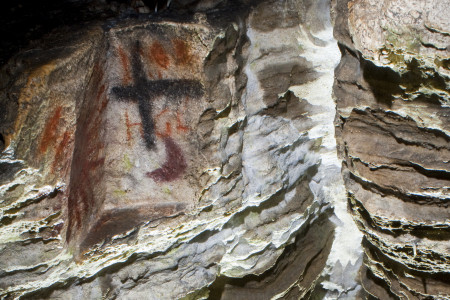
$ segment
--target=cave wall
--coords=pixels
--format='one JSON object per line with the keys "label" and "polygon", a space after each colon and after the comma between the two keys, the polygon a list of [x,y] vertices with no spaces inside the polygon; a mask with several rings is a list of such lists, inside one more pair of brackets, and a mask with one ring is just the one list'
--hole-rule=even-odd
{"label": "cave wall", "polygon": [[77,11],[71,10],[69,23],[34,41],[9,59],[0,69],[0,297],[8,299],[444,299],[449,298],[448,267],[449,132],[448,1],[291,0],[251,1],[214,1],[132,2],[89,1],[83,4],[91,13],[72,26]]}
{"label": "cave wall", "polygon": [[450,296],[449,281],[449,238],[448,234],[449,208],[449,128],[450,124],[449,97],[449,5],[448,1],[400,1],[334,1],[334,32],[342,53],[342,59],[336,70],[336,78],[333,90],[337,103],[336,132],[339,153],[343,160],[343,172],[350,210],[357,225],[363,233],[364,260],[361,272],[361,283],[364,290],[370,295],[378,299],[446,299]]}
{"label": "cave wall", "polygon": [[0,294],[6,298],[41,299],[63,298],[68,299],[104,298],[111,299],[253,299],[354,296],[361,291],[356,276],[361,263],[360,234],[346,211],[346,198],[334,135],[335,104],[332,97],[333,71],[341,57],[333,36],[329,1],[290,0],[225,3],[218,1],[191,4],[175,3],[173,10],[150,14],[139,4],[136,13],[96,20],[79,27],[59,28],[15,55],[3,66],[0,102],[4,110],[0,127],[3,143],[1,158],[1,215]]}

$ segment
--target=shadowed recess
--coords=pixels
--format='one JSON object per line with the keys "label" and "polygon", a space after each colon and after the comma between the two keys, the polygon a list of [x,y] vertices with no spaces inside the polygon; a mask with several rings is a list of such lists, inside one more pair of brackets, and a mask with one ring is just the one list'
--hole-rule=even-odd
{"label": "shadowed recess", "polygon": [[[296,299],[301,296],[303,292],[313,288],[314,282],[320,274],[324,267],[333,242],[334,232],[334,226],[324,214],[321,217],[302,231],[296,238],[294,243],[286,247],[283,253],[272,268],[260,275],[249,275],[242,278],[232,278],[224,276],[219,277],[210,287],[210,294],[208,299],[214,300],[243,299],[247,300],[258,299],[258,300],[269,299],[281,293],[286,292],[285,298]],[[303,291],[298,290],[295,286],[295,283],[302,287]]]}

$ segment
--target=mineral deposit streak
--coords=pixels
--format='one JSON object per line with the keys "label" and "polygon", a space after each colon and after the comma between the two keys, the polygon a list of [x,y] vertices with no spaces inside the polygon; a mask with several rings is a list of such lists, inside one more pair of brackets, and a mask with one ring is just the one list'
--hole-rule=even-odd
{"label": "mineral deposit streak", "polygon": [[[203,88],[201,84],[198,80],[184,79],[169,79],[149,80],[145,74],[140,55],[142,49],[138,40],[135,45],[132,57],[132,75],[134,84],[126,86],[117,86],[112,88],[112,93],[116,96],[119,101],[130,101],[137,102],[143,130],[143,137],[147,149],[151,151],[155,151],[155,121],[152,115],[152,102],[156,97],[163,96],[170,101],[178,99],[182,97],[198,98],[203,95]],[[157,182],[172,181],[176,179],[186,169],[187,165],[180,146],[171,138],[170,133],[162,136],[164,142],[166,155],[166,160],[162,167],[151,172],[145,174]],[[158,53],[162,52],[162,46],[158,44]],[[156,47],[153,45],[152,50]]]}

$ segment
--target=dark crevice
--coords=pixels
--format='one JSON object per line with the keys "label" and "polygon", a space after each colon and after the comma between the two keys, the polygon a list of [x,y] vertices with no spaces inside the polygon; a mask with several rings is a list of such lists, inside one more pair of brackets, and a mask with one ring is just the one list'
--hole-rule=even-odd
{"label": "dark crevice", "polygon": [[[357,118],[353,117],[352,119],[363,123],[369,127],[375,127],[393,138],[400,144],[423,147],[423,148],[440,150],[443,149],[448,149],[448,146],[438,146],[428,142],[420,142],[407,140],[396,135],[391,131],[385,128],[388,126],[399,126],[399,124],[389,123],[378,114],[382,113],[388,117],[407,123],[407,122],[412,123],[407,125],[409,127],[413,125],[417,127],[417,131],[427,136],[432,135],[437,138],[442,138],[448,143],[450,143],[450,137],[446,134],[440,130],[431,128],[423,128],[419,127],[415,121],[409,117],[403,117],[399,115],[394,112],[387,112],[379,110],[372,110],[367,108],[366,110],[355,109],[351,112],[361,117]],[[372,116],[378,121],[383,124],[377,124],[368,118]]]}
{"label": "dark crevice", "polygon": [[427,169],[420,165],[407,160],[397,161],[393,162],[386,165],[378,165],[374,166],[369,163],[362,160],[358,157],[350,156],[347,155],[353,164],[353,162],[359,162],[366,167],[373,171],[384,169],[395,171],[403,170],[406,168],[410,170],[412,169],[416,172],[429,178],[440,180],[450,180],[450,172],[445,170],[441,170]]}
{"label": "dark crevice", "polygon": [[423,204],[434,205],[439,207],[443,207],[447,208],[449,203],[449,202],[442,199],[428,196],[408,194],[405,194],[400,191],[380,186],[373,182],[366,181],[349,171],[349,177],[360,185],[367,189],[372,191],[383,196],[390,195],[395,197],[406,202],[410,202],[414,203]]}
{"label": "dark crevice", "polygon": [[391,108],[396,94],[397,95],[401,95],[403,91],[400,87],[401,78],[400,75],[388,67],[380,67],[376,66],[373,62],[363,59],[360,55],[360,65],[363,71],[363,76],[366,81],[370,86],[373,94],[377,101],[386,105]]}
{"label": "dark crevice", "polygon": [[[297,235],[294,243],[286,246],[283,252],[274,265],[274,266],[260,275],[249,274],[241,278],[233,278],[225,276],[219,276],[216,280],[210,287],[209,299],[214,300],[225,299],[229,299],[230,295],[223,297],[225,289],[238,290],[240,299],[267,299],[260,294],[263,290],[269,288],[268,293],[263,296],[269,299],[281,286],[273,286],[270,290],[270,286],[274,284],[274,279],[282,277],[284,271],[288,270],[293,264],[299,264],[299,268],[304,261],[301,256],[303,246],[309,235],[320,232],[329,234],[320,240],[322,246],[314,254],[305,264],[303,268],[298,270],[296,280],[302,281],[304,274],[306,274],[316,260],[322,255],[324,255],[325,261],[330,250],[334,235],[334,230],[325,230],[333,227],[326,214],[322,214],[314,223],[308,225]],[[287,288],[294,282],[286,285]],[[238,295],[233,293],[232,298]]]}
{"label": "dark crevice", "polygon": [[2,152],[6,147],[6,142],[4,137],[3,134],[0,133],[0,152]]}
{"label": "dark crevice", "polygon": [[[415,226],[406,224],[402,225],[400,221],[395,221],[395,220],[381,224],[372,218],[372,217],[361,202],[353,195],[349,193],[348,205],[354,212],[357,211],[359,218],[365,222],[364,226],[370,228],[375,231],[381,232],[394,237],[398,237],[405,234],[409,234],[420,239],[425,238],[436,241],[445,241],[450,240],[450,227],[438,228],[432,225],[419,225]],[[385,228],[386,226],[390,226],[390,228]]]}
{"label": "dark crevice", "polygon": [[18,1],[2,1],[0,9],[0,17],[2,24],[0,31],[2,38],[0,45],[0,65],[2,65],[13,55],[20,50],[28,46],[31,41],[36,40],[55,29],[63,27],[68,27],[98,18],[99,16],[93,12],[89,12],[89,0],[83,0],[76,1],[66,0],[42,0],[38,1],[28,0],[20,0]]}
{"label": "dark crevice", "polygon": [[[415,270],[410,268],[403,264],[397,261],[392,259],[379,249],[371,243],[364,237],[362,243],[367,252],[371,257],[370,259],[376,261],[380,263],[384,266],[389,266],[389,271],[401,277],[409,275],[417,281],[418,284],[420,280],[420,287],[423,288],[422,284],[421,282],[422,278],[428,279],[432,279],[436,284],[440,283],[446,286],[450,286],[450,279],[448,272],[440,272],[436,271],[432,272]],[[399,274],[405,274],[401,276]]]}
{"label": "dark crevice", "polygon": [[420,165],[410,162],[403,164],[398,164],[404,166],[411,167],[418,173],[430,178],[432,178],[440,180],[450,180],[450,172],[449,172],[445,170],[433,170],[427,169]]}
{"label": "dark crevice", "polygon": [[382,300],[374,295],[370,294],[374,292],[375,291],[371,291],[375,288],[375,289],[384,291],[384,297],[390,297],[388,298],[382,299],[383,300],[393,299],[398,300],[400,299],[397,295],[393,294],[386,282],[380,278],[374,275],[369,268],[365,267],[363,267],[361,271],[362,272],[363,280],[363,287],[368,290],[367,291],[369,294],[367,299],[371,300]]}

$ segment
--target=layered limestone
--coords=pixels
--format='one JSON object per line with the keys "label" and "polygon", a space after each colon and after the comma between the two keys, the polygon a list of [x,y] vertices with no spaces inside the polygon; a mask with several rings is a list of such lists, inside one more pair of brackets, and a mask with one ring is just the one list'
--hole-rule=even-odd
{"label": "layered limestone", "polygon": [[364,234],[363,244],[365,253],[361,277],[362,287],[368,294],[379,299],[450,299],[449,271],[449,211],[448,202],[450,198],[450,148],[449,65],[450,25],[448,19],[449,1],[340,1],[334,1],[335,36],[338,40],[343,57],[337,69],[334,90],[337,105],[336,132],[339,152],[343,160],[343,172],[351,211],[358,226]]}
{"label": "layered limestone", "polygon": [[7,113],[1,116],[0,130],[2,143],[0,187],[0,291],[2,297],[18,298],[111,299],[246,299],[295,298],[323,296],[331,299],[356,297],[360,290],[355,280],[360,264],[360,234],[346,213],[346,197],[337,154],[333,121],[336,113],[332,97],[333,71],[339,60],[339,50],[333,37],[327,1],[262,1],[231,6],[206,3],[201,12],[187,15],[141,15],[137,18],[113,19],[72,31],[52,34],[38,47],[19,53],[2,68],[0,103]]}

